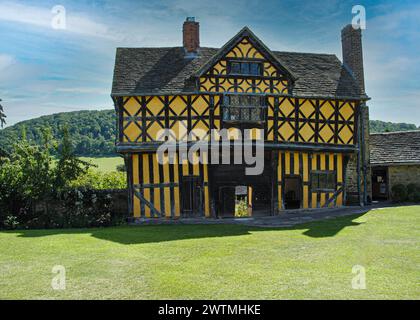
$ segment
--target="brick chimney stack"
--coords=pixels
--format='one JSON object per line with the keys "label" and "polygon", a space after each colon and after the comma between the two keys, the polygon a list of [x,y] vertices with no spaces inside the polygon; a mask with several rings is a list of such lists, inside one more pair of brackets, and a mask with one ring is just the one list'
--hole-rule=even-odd
{"label": "brick chimney stack", "polygon": [[183,46],[185,50],[186,54],[186,57],[195,57],[198,53],[200,44],[199,43],[199,23],[195,21],[195,17],[187,17],[184,23],[183,24]]}
{"label": "brick chimney stack", "polygon": [[346,67],[350,69],[358,83],[362,94],[365,94],[364,72],[363,63],[362,39],[361,29],[354,29],[352,25],[350,24],[343,28],[341,32],[342,44],[342,48],[343,62]]}

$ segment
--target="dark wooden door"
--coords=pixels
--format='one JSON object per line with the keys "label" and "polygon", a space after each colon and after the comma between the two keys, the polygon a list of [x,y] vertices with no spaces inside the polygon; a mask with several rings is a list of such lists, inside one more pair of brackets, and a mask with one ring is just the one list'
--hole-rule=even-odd
{"label": "dark wooden door", "polygon": [[299,176],[287,176],[285,178],[284,197],[285,209],[297,209],[301,207],[301,188],[302,190],[301,180]]}
{"label": "dark wooden door", "polygon": [[234,217],[235,215],[235,187],[233,186],[225,186],[219,188],[219,197],[220,201],[219,208],[219,216],[222,217]]}
{"label": "dark wooden door", "polygon": [[182,190],[183,208],[183,212],[185,216],[192,217],[202,214],[202,190],[200,181],[199,177],[191,176],[193,177],[184,177],[182,185]]}

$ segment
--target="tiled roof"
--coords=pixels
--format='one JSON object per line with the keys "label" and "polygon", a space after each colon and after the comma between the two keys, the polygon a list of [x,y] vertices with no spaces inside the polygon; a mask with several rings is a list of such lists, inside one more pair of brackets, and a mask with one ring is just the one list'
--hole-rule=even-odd
{"label": "tiled roof", "polygon": [[[117,48],[112,91],[112,95],[154,94],[177,93],[191,93],[197,91],[196,83],[192,75],[196,72],[213,56],[217,53],[219,49],[202,47],[199,56],[194,59],[184,59],[184,47],[168,47],[166,48]],[[273,51],[274,55],[283,63],[296,79],[293,94],[301,96],[336,97],[348,97],[359,98],[360,94],[355,80],[334,54],[321,54],[286,52]]]}
{"label": "tiled roof", "polygon": [[369,143],[370,145],[370,161],[372,165],[399,164],[407,164],[414,163],[420,164],[420,130],[418,131],[392,132],[390,133],[379,133],[371,134]]}

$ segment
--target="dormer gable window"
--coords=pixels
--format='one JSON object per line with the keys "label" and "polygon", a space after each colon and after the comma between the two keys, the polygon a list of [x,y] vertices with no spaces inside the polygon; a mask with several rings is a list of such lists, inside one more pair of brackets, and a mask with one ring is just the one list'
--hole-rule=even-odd
{"label": "dormer gable window", "polygon": [[243,61],[229,61],[228,66],[228,74],[233,75],[259,76],[263,74],[263,65],[261,62]]}

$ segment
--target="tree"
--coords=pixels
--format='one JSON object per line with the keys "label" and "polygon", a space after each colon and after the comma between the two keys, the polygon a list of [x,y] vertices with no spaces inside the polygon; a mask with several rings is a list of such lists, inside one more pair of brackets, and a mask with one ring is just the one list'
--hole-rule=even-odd
{"label": "tree", "polygon": [[[84,111],[66,112],[44,116],[34,119],[23,121],[7,127],[0,131],[0,147],[9,152],[12,152],[12,145],[16,140],[21,139],[22,127],[25,126],[27,139],[33,144],[42,145],[43,141],[42,128],[47,127],[51,128],[52,137],[58,141],[62,139],[62,127],[68,123],[68,128],[72,138],[72,142],[74,146],[74,153],[79,156],[105,156],[103,155],[115,156],[115,142],[116,130],[115,126],[116,116],[114,110],[89,111],[85,110]],[[51,148],[51,155],[57,156],[56,148]]]}
{"label": "tree", "polygon": [[70,136],[68,126],[64,125],[62,129],[62,138],[61,143],[58,149],[58,161],[56,169],[56,176],[55,187],[56,191],[60,191],[61,189],[65,187],[72,181],[76,179],[80,176],[86,174],[89,168],[93,166],[91,163],[81,160],[75,155],[74,150],[73,144]]}
{"label": "tree", "polygon": [[[3,128],[3,127],[6,123],[5,119],[6,117],[5,113],[4,112],[3,106],[0,104],[0,127]],[[0,99],[0,103],[2,101],[2,99]]]}
{"label": "tree", "polygon": [[23,219],[24,215],[26,220],[30,219],[28,216],[32,210],[30,210],[35,202],[46,198],[51,195],[52,185],[54,180],[54,176],[51,169],[52,159],[43,149],[37,146],[31,145],[26,141],[21,141],[14,144],[14,151],[10,154],[8,158],[2,158],[0,162],[0,218],[2,222],[7,214],[19,215]]}

